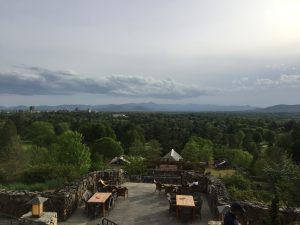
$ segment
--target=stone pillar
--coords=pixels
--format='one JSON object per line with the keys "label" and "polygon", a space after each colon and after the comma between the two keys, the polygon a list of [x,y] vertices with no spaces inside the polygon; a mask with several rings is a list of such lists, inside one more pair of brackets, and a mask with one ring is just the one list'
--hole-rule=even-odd
{"label": "stone pillar", "polygon": [[57,225],[57,213],[55,212],[44,212],[42,216],[37,218],[36,217],[32,217],[32,213],[30,212],[29,212],[25,214],[19,219],[20,223],[20,224],[27,225]]}

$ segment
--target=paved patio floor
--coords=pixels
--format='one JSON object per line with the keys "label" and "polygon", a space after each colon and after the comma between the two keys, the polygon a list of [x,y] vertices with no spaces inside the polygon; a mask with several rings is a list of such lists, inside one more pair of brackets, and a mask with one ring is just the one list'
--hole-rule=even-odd
{"label": "paved patio floor", "polygon": [[[123,197],[119,197],[115,204],[115,208],[111,210],[107,218],[121,225],[169,225],[184,224],[203,225],[207,225],[208,221],[212,219],[213,217],[208,206],[207,200],[205,196],[202,197],[203,201],[202,212],[202,217],[201,221],[198,215],[193,222],[186,222],[176,219],[176,214],[169,214],[169,204],[165,195],[163,192],[159,196],[158,193],[154,193],[155,188],[155,184],[139,183],[126,183],[122,185],[125,186],[129,189],[129,198],[124,200]],[[59,223],[59,225],[95,225],[103,219],[99,218],[92,220],[85,217],[83,205],[75,211],[71,218],[64,222]]]}

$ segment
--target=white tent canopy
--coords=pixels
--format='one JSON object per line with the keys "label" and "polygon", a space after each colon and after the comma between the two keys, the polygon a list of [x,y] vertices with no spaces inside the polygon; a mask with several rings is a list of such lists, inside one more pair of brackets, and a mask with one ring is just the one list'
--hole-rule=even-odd
{"label": "white tent canopy", "polygon": [[181,155],[180,155],[173,149],[163,157],[162,160],[167,161],[179,161],[183,159]]}

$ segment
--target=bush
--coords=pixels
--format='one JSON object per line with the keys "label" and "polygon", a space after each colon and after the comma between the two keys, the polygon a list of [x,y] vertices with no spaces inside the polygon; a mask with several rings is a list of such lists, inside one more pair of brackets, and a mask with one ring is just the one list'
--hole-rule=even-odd
{"label": "bush", "polygon": [[11,190],[19,190],[38,191],[43,191],[51,189],[56,189],[62,187],[64,183],[64,180],[62,179],[57,179],[53,180],[50,180],[43,183],[34,183],[30,184],[20,183],[15,183],[4,185],[0,185],[0,188]]}
{"label": "bush", "polygon": [[204,173],[205,169],[205,166],[203,165],[199,162],[194,162],[184,161],[182,164],[182,168],[185,170],[194,170],[200,173]]}
{"label": "bush", "polygon": [[250,190],[251,184],[250,180],[239,174],[237,175],[227,176],[223,177],[223,179],[227,187],[234,187],[235,189],[246,190]]}
{"label": "bush", "polygon": [[253,157],[249,152],[241,150],[242,149],[227,149],[226,152],[226,159],[233,165],[237,167],[244,168],[242,169],[247,169],[250,165],[252,161]]}
{"label": "bush", "polygon": [[2,168],[0,168],[0,181],[1,183],[5,182],[6,178],[5,170]]}
{"label": "bush", "polygon": [[56,174],[53,174],[53,170],[54,170],[53,166],[52,166],[48,164],[45,164],[36,166],[30,168],[21,175],[21,181],[27,184],[29,184],[39,182],[44,182],[51,179],[55,177]]}
{"label": "bush", "polygon": [[129,159],[127,159],[131,162],[124,167],[125,171],[130,175],[141,175],[145,174],[145,173],[147,169],[146,162],[145,164],[145,159],[141,157],[129,157]]}
{"label": "bush", "polygon": [[255,192],[252,190],[243,190],[239,189],[234,186],[232,186],[228,188],[228,192],[233,199],[238,200],[256,200]]}
{"label": "bush", "polygon": [[92,164],[90,170],[93,171],[104,170],[108,168],[107,162],[106,164],[105,162],[102,155],[101,155],[97,153],[96,152],[93,156],[92,160]]}
{"label": "bush", "polygon": [[77,170],[79,169],[74,166],[69,164],[62,165],[64,164],[59,164],[61,165],[58,165],[54,168],[53,173],[56,174],[55,178],[61,178],[67,181],[70,181],[79,177],[81,176],[80,171]]}

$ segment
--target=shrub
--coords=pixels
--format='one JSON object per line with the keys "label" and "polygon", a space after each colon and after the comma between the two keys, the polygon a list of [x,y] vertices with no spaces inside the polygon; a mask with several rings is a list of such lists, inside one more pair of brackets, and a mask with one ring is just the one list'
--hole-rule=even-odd
{"label": "shrub", "polygon": [[54,168],[53,173],[57,174],[56,175],[56,178],[62,178],[67,181],[70,181],[77,178],[81,175],[77,168],[75,166],[68,164],[59,164]]}
{"label": "shrub", "polygon": [[145,173],[147,169],[146,162],[145,164],[145,159],[141,157],[129,157],[129,159],[127,159],[131,162],[124,167],[125,171],[130,175],[141,175],[145,174]]}
{"label": "shrub", "polygon": [[255,192],[252,190],[243,190],[239,189],[234,186],[232,186],[227,189],[229,194],[231,195],[231,197],[237,200],[256,200]]}
{"label": "shrub", "polygon": [[92,171],[103,170],[107,169],[108,165],[105,162],[102,155],[98,154],[100,153],[95,153],[93,156],[92,160],[92,164],[90,170]]}
{"label": "shrub", "polygon": [[55,174],[53,174],[53,166],[52,166],[48,164],[42,164],[44,165],[39,165],[32,167],[25,171],[23,173],[21,176],[21,181],[27,184],[39,182],[44,182],[47,180],[54,178]]}
{"label": "shrub", "polygon": [[223,177],[223,179],[227,187],[233,187],[237,189],[244,190],[249,190],[251,186],[251,184],[250,180],[239,174],[237,175],[227,176]]}

